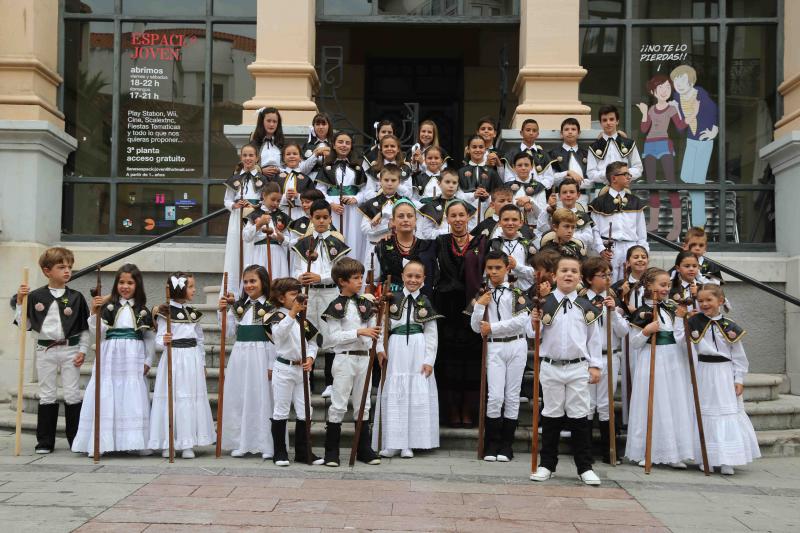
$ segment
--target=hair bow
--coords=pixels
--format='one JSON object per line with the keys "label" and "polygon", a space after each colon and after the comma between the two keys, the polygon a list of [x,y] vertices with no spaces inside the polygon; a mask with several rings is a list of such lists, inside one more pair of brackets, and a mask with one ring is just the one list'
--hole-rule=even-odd
{"label": "hair bow", "polygon": [[182,289],[185,287],[186,283],[186,279],[185,277],[181,277],[171,276],[170,280],[173,290],[178,289],[178,288]]}
{"label": "hair bow", "polygon": [[256,113],[255,111],[257,118],[261,113],[261,112],[265,110],[266,108],[267,107],[262,107],[258,109],[257,108]]}
{"label": "hair bow", "polygon": [[311,125],[309,126],[309,130],[307,142],[310,143],[312,140],[312,138],[316,137],[314,127],[315,126]]}

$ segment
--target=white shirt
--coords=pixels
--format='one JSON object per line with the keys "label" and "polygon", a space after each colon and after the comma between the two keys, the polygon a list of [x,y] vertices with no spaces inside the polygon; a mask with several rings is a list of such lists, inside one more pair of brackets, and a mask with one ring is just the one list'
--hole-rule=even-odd
{"label": "white shirt", "polygon": [[[58,341],[65,340],[65,333],[61,322],[59,306],[57,301],[53,301],[48,309],[40,331],[35,333],[37,340],[47,340]],[[78,352],[86,354],[90,344],[90,335],[88,330],[83,330],[80,335]],[[62,297],[66,293],[66,288],[57,288],[47,287],[56,300]],[[17,324],[21,324],[22,312],[22,306],[17,304],[15,314],[15,320]]]}
{"label": "white shirt", "polygon": [[[422,324],[425,343],[425,351],[423,364],[434,366],[438,344],[438,337],[436,320],[430,320]],[[406,325],[406,319],[408,306],[413,304],[410,299],[407,299],[399,314],[401,318],[397,319],[390,318],[390,329]],[[406,297],[411,296],[415,301],[419,298],[421,293],[419,290],[410,293],[404,286],[403,293]],[[412,310],[410,323],[415,324],[413,308]],[[404,339],[404,333],[397,336]],[[404,341],[400,343],[400,347],[405,345]]]}
{"label": "white shirt", "polygon": [[[343,256],[341,249],[333,258],[329,255],[327,248],[324,243],[324,239],[330,236],[330,230],[320,234],[313,230],[312,235],[317,241],[316,247],[317,257],[311,264],[311,272],[320,275],[321,279],[319,283],[328,285],[333,283],[331,276],[331,271],[333,263]],[[297,278],[307,271],[307,258],[302,256],[295,251],[296,255],[302,260],[298,261],[292,261],[292,277]]]}
{"label": "white shirt", "polygon": [[[335,353],[340,353],[344,351],[363,350],[370,350],[373,341],[368,337],[358,335],[357,330],[363,328],[375,326],[377,322],[376,318],[378,314],[374,314],[369,321],[362,321],[358,311],[356,301],[350,300],[346,306],[344,318],[340,320],[328,318],[327,322],[330,338],[335,340]],[[382,331],[377,342],[377,352],[383,352]]]}
{"label": "white shirt", "polygon": [[[612,319],[612,351],[617,351],[621,349],[621,338],[628,334],[629,330],[629,323],[621,314],[618,307],[611,315]],[[604,353],[607,348],[606,318],[608,315],[608,310],[604,304],[600,310],[601,316],[598,320],[598,324],[601,330],[600,333],[602,340],[602,349]],[[586,298],[592,300],[598,295],[591,289],[587,289]],[[603,298],[607,296],[607,291],[602,291],[599,295]]]}
{"label": "white shirt", "polygon": [[[515,296],[507,281],[500,285],[495,288],[490,282],[489,287],[491,297],[488,307],[488,320],[491,324],[490,338],[501,337],[506,337],[525,334],[525,327],[529,320],[529,315],[526,311],[513,316],[513,309]],[[476,303],[473,309],[470,322],[473,331],[480,333],[480,323],[483,319],[484,311],[486,307],[480,304]]]}
{"label": "white shirt", "polygon": [[[741,340],[731,344],[725,334],[716,324],[712,323],[706,330],[704,336],[697,344],[693,344],[693,351],[695,355],[714,355],[724,357],[732,361],[734,374],[734,383],[742,384],[749,368],[749,364]],[[685,342],[685,333],[683,320],[678,320],[675,326],[675,332],[676,342]],[[713,321],[720,321],[724,318],[721,314],[709,318]]]}
{"label": "white shirt", "polygon": [[[299,361],[302,359],[301,354],[301,336],[300,332],[301,328],[299,321],[289,316],[289,309],[282,307],[277,310],[286,314],[281,321],[272,325],[272,339],[275,346],[277,356],[292,361]],[[306,356],[315,359],[317,352],[317,343],[313,342],[306,342]]]}
{"label": "white shirt", "polygon": [[[565,297],[569,301],[559,307],[549,326],[541,325],[542,336],[540,346],[540,353],[545,357],[555,360],[569,360],[581,357],[588,360],[589,366],[603,370],[604,362],[601,353],[602,337],[597,320],[590,325],[586,324],[583,311],[574,302],[578,295],[576,290],[566,295],[557,288],[552,293],[560,303]],[[528,321],[526,328],[529,336],[534,337],[533,325]]]}
{"label": "white shirt", "polygon": [[598,184],[608,184],[606,177],[606,168],[610,163],[619,161],[624,162],[628,165],[631,176],[634,181],[642,176],[643,168],[642,162],[636,146],[625,156],[620,153],[616,143],[617,135],[609,136],[604,133],[601,135],[608,143],[605,157],[602,159],[590,149],[590,155],[587,162],[587,173],[589,181]]}
{"label": "white shirt", "polygon": [[270,245],[288,247],[291,242],[286,238],[289,231],[287,227],[282,230],[278,230],[275,224],[276,220],[268,208],[262,204],[260,207],[265,213],[270,215],[270,221],[265,225],[258,229],[255,221],[248,220],[242,232],[242,238],[244,242],[254,243],[268,238],[265,230],[266,226],[272,228],[273,231],[269,238],[277,240],[276,234],[281,233],[285,238],[279,243],[270,243]]}
{"label": "white shirt", "polygon": [[[615,241],[631,242],[644,248],[649,251],[649,245],[647,239],[647,232],[643,211],[625,211],[615,212],[610,215],[605,215],[592,211],[591,216],[594,223],[594,246],[596,252],[600,253],[604,250],[603,241],[609,237],[609,224],[613,224],[611,238]],[[625,198],[625,192],[609,188],[609,194],[613,197]]]}
{"label": "white shirt", "polygon": [[[675,323],[673,320],[672,316],[659,305],[658,310],[660,328],[659,332],[675,332]],[[649,336],[643,334],[643,329],[636,328],[634,333],[630,338],[630,345],[632,349],[639,349],[645,346],[650,340]],[[644,299],[643,305],[653,306],[653,301],[650,299]],[[676,337],[676,344],[680,343],[678,337]],[[681,323],[681,320],[676,321]]]}
{"label": "white shirt", "polygon": [[[242,170],[239,175],[242,176],[243,198],[246,199],[257,199],[261,196],[259,192],[256,192],[255,178],[259,173],[259,168],[255,168],[249,171],[250,179],[244,179],[245,174],[249,174],[247,170]],[[226,208],[231,211],[233,210],[233,205],[242,197],[240,192],[235,191],[229,187],[226,187],[223,203]]]}
{"label": "white shirt", "polygon": [[[135,301],[119,298],[120,308],[118,312],[112,329],[123,329],[127,328],[134,329],[136,326],[136,318],[134,314],[134,309]],[[151,329],[140,330],[143,337],[145,352],[145,360],[144,364],[150,367],[153,361],[155,346],[155,334]],[[96,331],[96,318],[93,313],[88,320],[90,336],[94,336]],[[101,320],[101,337],[104,337],[106,332],[111,328]],[[102,340],[103,343],[108,341]]]}
{"label": "white shirt", "polygon": [[[173,340],[180,339],[196,339],[198,349],[197,354],[202,365],[205,366],[205,359],[204,336],[200,322],[189,323],[171,321],[171,332]],[[166,320],[159,315],[156,319],[157,330],[154,343],[156,349],[164,351],[166,348],[163,342],[163,338],[166,331]],[[178,309],[184,309],[184,305],[174,300],[170,300],[170,305]]]}
{"label": "white shirt", "polygon": [[[335,168],[336,183],[334,184],[339,190],[339,194],[335,195],[329,195],[328,192],[330,186],[317,180],[316,184],[316,188],[322,192],[325,196],[325,200],[330,203],[341,204],[342,187],[351,186],[355,186],[355,179],[356,175],[354,170],[350,166],[349,160],[347,166],[343,169],[338,166],[339,159],[330,164]],[[361,201],[360,197],[362,190],[355,196],[345,194],[345,198],[353,197],[359,202]]]}

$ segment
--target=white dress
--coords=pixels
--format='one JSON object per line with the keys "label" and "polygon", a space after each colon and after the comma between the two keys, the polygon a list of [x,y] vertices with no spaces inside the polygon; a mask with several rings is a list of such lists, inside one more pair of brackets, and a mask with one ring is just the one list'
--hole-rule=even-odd
{"label": "white dress", "polygon": [[[267,244],[254,244],[267,238],[266,232],[256,230],[256,225],[249,221],[243,229],[243,240],[246,244],[245,252],[245,265],[255,264],[263,266],[269,270],[272,280],[289,276],[289,266],[288,259],[289,245],[290,241],[287,237],[290,232],[287,227],[281,231],[285,239],[280,244],[274,243],[269,243],[271,259],[267,256]],[[269,225],[276,232],[275,220],[270,220]]]}
{"label": "white dress", "polygon": [[[697,362],[697,379],[709,467],[725,465],[732,466],[748,464],[761,456],[755,431],[749,418],[745,412],[743,398],[735,395],[734,383],[743,383],[749,365],[741,341],[729,342],[724,332],[712,323],[706,330],[704,336],[692,347],[696,362],[699,354],[721,356],[730,360],[726,362],[716,363]],[[699,462],[702,458],[699,437],[695,442],[695,456]],[[683,333],[683,323],[679,322],[675,330]],[[725,320],[721,315],[712,320]]]}
{"label": "white dress", "polygon": [[[654,406],[651,459],[653,464],[668,464],[695,458],[694,443],[697,436],[693,413],[693,400],[690,382],[687,356],[681,344],[682,338],[675,337],[676,344],[657,344],[654,387]],[[631,352],[637,360],[633,381],[628,423],[626,455],[631,461],[645,460],[647,417],[651,348],[648,337],[632,324],[630,343]],[[673,332],[673,319],[669,313],[659,307],[660,332]],[[651,300],[645,300],[646,305],[652,305]]]}
{"label": "white dress", "polygon": [[[154,346],[154,335],[152,331],[142,330],[143,340],[129,339],[104,339],[110,327],[101,321],[102,340],[101,345],[100,420],[100,453],[116,451],[143,450],[148,448],[150,403],[149,398],[149,388],[144,373],[144,364],[151,366]],[[72,451],[94,454],[95,365],[85,390],[78,431],[73,441]],[[122,306],[117,315],[113,329],[133,328],[136,323],[132,303],[121,299]],[[95,314],[88,319],[90,334],[95,335]]]}
{"label": "white dress", "polygon": [[[237,450],[247,453],[259,453],[270,458],[273,454],[270,421],[273,411],[273,403],[271,387],[268,378],[268,370],[272,368],[275,357],[274,345],[268,341],[250,342],[236,341],[227,364],[225,375],[222,434],[222,448],[229,450]],[[231,339],[235,338],[237,327],[260,324],[261,318],[254,321],[252,305],[243,314],[241,322],[237,323],[236,315],[229,308],[228,312],[226,336]],[[263,303],[263,296],[258,299]]]}
{"label": "white dress", "polygon": [[[332,223],[342,235],[345,241],[350,248],[349,257],[361,261],[367,245],[367,238],[360,232],[361,222],[363,217],[357,206],[363,201],[364,186],[356,196],[346,195],[344,196],[356,198],[356,203],[344,205],[344,213],[340,216],[332,211],[331,217]],[[355,186],[355,172],[348,166],[344,171],[344,176],[339,168],[336,172],[336,176],[343,187]],[[332,204],[341,204],[341,197],[337,194],[329,194],[329,186],[318,179],[315,187],[325,195],[325,200]]]}
{"label": "white dress", "polygon": [[[239,245],[240,233],[241,209],[233,209],[234,204],[242,197],[241,191],[235,191],[229,187],[225,188],[224,205],[230,212],[229,221],[226,239],[223,272],[228,272],[228,290],[238,298],[240,293]],[[259,169],[253,169],[250,173],[253,179],[242,179],[244,190],[243,198],[258,206],[261,200],[260,195],[256,190],[255,180],[260,178],[263,182],[263,177],[255,178],[260,175]],[[247,267],[246,257],[242,267]],[[239,174],[244,178],[245,170]]]}
{"label": "white dress", "polygon": [[[437,384],[433,373],[428,377],[421,373],[423,363],[434,367],[438,342],[436,320],[430,320],[423,325],[423,332],[408,335],[402,334],[393,334],[389,337],[388,346],[387,376],[383,388],[379,391],[380,401],[373,425],[373,448],[377,450],[378,420],[382,420],[382,448],[398,450],[409,449],[431,449],[439,447],[439,414]],[[391,329],[404,325],[408,300],[400,311],[401,320],[391,319]],[[418,324],[411,316],[411,324]],[[408,291],[404,288],[403,293],[407,295]],[[418,291],[414,297],[421,296]]]}
{"label": "white dress", "polygon": [[[198,346],[182,348],[172,347],[173,423],[174,446],[176,450],[183,450],[215,443],[216,434],[206,387],[204,338],[197,314],[196,318],[186,317],[171,321],[172,339],[195,339]],[[148,449],[169,449],[169,431],[167,373],[167,352],[162,340],[166,330],[166,320],[159,316],[157,320],[156,348],[162,350],[154,390],[150,421],[150,435]],[[179,309],[179,313],[186,314],[182,304],[172,301],[171,305]]]}

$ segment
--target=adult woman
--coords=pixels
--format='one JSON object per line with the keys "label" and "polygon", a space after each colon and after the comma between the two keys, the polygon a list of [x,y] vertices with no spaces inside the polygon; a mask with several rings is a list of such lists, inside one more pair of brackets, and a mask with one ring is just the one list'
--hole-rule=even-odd
{"label": "adult woman", "polygon": [[388,275],[392,276],[392,291],[402,291],[402,269],[409,260],[417,260],[423,263],[426,272],[424,285],[420,291],[429,296],[433,293],[433,284],[436,278],[436,242],[432,240],[418,239],[416,235],[417,211],[413,203],[407,199],[401,199],[394,204],[390,223],[394,233],[388,238],[380,241],[374,246],[375,262],[375,278],[385,282]]}
{"label": "adult woman", "polygon": [[452,200],[444,210],[452,233],[437,236],[438,273],[435,292],[433,296],[434,306],[444,317],[438,321],[439,345],[436,363],[436,372],[439,377],[439,395],[442,407],[446,410],[449,424],[454,427],[472,427],[478,404],[480,381],[480,356],[481,338],[469,327],[469,318],[463,312],[471,298],[475,295],[481,281],[480,262],[480,238],[473,239],[467,228],[470,216],[466,204],[461,200]]}

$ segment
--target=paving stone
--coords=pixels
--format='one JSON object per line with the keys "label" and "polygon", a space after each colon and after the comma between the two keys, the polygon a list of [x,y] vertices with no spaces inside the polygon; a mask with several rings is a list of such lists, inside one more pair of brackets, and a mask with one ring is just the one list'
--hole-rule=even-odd
{"label": "paving stone", "polygon": [[76,530],[75,533],[140,533],[152,525],[148,523],[114,523],[88,522]]}

